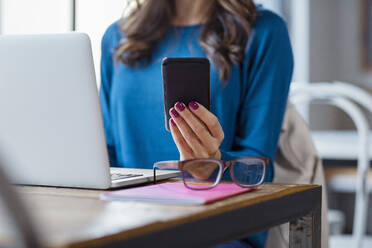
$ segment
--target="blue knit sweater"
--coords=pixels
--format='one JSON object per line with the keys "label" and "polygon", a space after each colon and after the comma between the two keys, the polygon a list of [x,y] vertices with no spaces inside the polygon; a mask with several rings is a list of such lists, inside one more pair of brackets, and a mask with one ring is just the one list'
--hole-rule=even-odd
{"label": "blue knit sweater", "polygon": [[[120,31],[117,21],[108,28],[102,40],[101,83],[100,98],[111,165],[133,168],[151,168],[154,162],[164,160],[179,160],[179,153],[170,133],[165,130],[164,126],[163,99],[161,69],[161,61],[163,57],[207,57],[197,39],[204,25],[182,26],[171,26],[153,52],[153,58],[149,66],[142,68],[133,68],[114,61],[115,50],[125,35]],[[286,26],[281,18],[269,11],[262,9],[258,9],[258,16],[245,51],[244,62],[239,65],[232,65],[231,75],[227,83],[219,81],[217,69],[212,65],[211,72],[211,110],[218,118],[226,136],[220,147],[222,154],[222,159],[227,160],[245,156],[264,156],[270,158],[270,163],[267,180],[271,181],[273,177],[272,161],[274,160],[293,70],[293,56]],[[252,239],[254,243],[264,246],[265,235],[260,235]]]}

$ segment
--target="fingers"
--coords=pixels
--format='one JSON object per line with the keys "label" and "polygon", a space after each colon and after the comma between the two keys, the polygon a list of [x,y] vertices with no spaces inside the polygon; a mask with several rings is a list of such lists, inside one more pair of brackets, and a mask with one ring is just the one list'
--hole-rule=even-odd
{"label": "fingers", "polygon": [[173,119],[171,118],[169,121],[169,125],[173,139],[180,153],[180,160],[184,160],[193,158],[193,152],[183,137]]}
{"label": "fingers", "polygon": [[197,116],[207,127],[210,132],[211,132],[212,136],[222,142],[224,138],[224,133],[220,124],[216,116],[214,115],[202,105],[194,101],[189,103],[189,108],[195,116]]}
{"label": "fingers", "polygon": [[[170,109],[170,114],[172,117],[170,124],[173,128],[172,135],[177,138],[178,147],[187,146],[189,150],[186,153],[190,154],[190,149],[193,156],[193,158],[207,158],[212,157],[218,159],[222,158],[219,151],[219,147],[224,137],[223,131],[216,116],[211,113],[201,105],[195,102],[191,102],[188,109],[183,103],[179,102],[175,104],[174,108]],[[185,149],[184,147],[182,151],[179,148],[182,158],[182,153]]]}
{"label": "fingers", "polygon": [[185,167],[184,165],[183,170],[188,172],[194,177],[198,179],[208,179],[218,167],[219,166],[214,163],[207,163],[204,162],[200,163],[193,163],[185,164]]}
{"label": "fingers", "polygon": [[[192,150],[194,155],[201,158],[205,158],[209,156],[206,152],[200,141],[194,132],[178,112],[173,108],[169,111],[175,124],[179,132],[182,136],[185,141]],[[172,120],[170,124],[172,125]]]}
{"label": "fingers", "polygon": [[215,152],[218,147],[216,147],[217,143],[218,143],[216,139],[212,135],[204,123],[199,120],[183,103],[179,102],[175,104],[175,108],[182,118],[187,124],[195,134],[203,146],[207,148],[207,152],[210,153]]}

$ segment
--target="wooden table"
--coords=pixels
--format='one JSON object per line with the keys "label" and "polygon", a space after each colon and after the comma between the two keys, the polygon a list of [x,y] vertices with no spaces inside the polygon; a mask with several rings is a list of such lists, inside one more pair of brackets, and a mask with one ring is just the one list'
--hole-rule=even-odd
{"label": "wooden table", "polygon": [[49,247],[206,247],[228,241],[245,237],[250,234],[290,221],[290,247],[320,247],[321,217],[321,187],[314,185],[300,185],[264,184],[257,190],[208,205],[200,206],[183,206],[167,205],[133,202],[108,202],[100,200],[99,196],[102,191],[40,187],[17,187],[38,222],[43,239]]}

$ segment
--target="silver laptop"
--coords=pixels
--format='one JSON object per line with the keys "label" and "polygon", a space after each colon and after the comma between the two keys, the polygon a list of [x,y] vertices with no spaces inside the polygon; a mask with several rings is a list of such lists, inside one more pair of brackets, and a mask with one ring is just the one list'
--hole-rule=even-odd
{"label": "silver laptop", "polygon": [[[105,189],[149,182],[153,180],[152,170],[140,169],[110,168],[101,114],[95,75],[90,40],[86,34],[71,33],[68,34],[8,36],[0,36],[0,152],[5,161],[6,168],[13,182],[17,184],[55,186]],[[178,176],[180,172],[174,171],[160,171],[157,180]],[[130,167],[135,165],[126,165]]]}

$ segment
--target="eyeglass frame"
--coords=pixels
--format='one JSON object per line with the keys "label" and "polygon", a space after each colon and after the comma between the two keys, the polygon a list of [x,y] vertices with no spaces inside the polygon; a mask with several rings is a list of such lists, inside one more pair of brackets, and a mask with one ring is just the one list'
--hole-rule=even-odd
{"label": "eyeglass frame", "polygon": [[[225,172],[226,172],[229,167],[232,181],[239,186],[245,188],[252,188],[256,187],[260,185],[264,182],[266,175],[267,168],[269,164],[270,160],[268,158],[264,157],[250,156],[239,158],[233,160],[227,161],[214,159],[210,158],[182,160],[182,161],[175,160],[171,161],[161,161],[154,163],[153,168],[153,181],[155,185],[157,183],[156,176],[156,169],[162,169],[161,167],[167,167],[163,169],[179,169],[181,171],[183,183],[186,188],[194,190],[208,190],[213,188],[219,184]],[[194,188],[190,187],[186,184],[185,179],[183,167],[188,163],[196,161],[205,162],[213,162],[219,165],[219,171],[215,183],[209,187],[205,188]],[[235,163],[246,159],[259,159],[263,161],[265,166],[264,167],[264,171],[262,179],[257,184],[251,185],[246,185],[238,183],[234,176],[233,167]]]}

